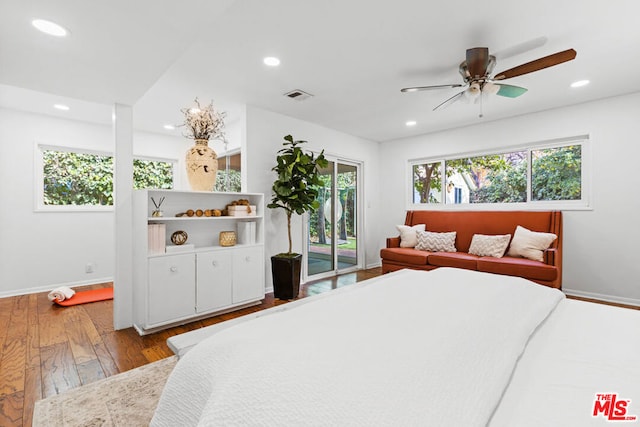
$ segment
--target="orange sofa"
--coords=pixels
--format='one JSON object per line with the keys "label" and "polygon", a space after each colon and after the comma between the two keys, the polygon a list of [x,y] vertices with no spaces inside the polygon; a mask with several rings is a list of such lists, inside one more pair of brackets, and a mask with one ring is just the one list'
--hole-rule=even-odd
{"label": "orange sofa", "polygon": [[[457,231],[455,244],[457,252],[428,252],[410,248],[400,248],[400,237],[387,238],[386,247],[380,250],[383,274],[389,272],[405,268],[427,270],[442,267],[455,267],[506,275],[519,276],[541,284],[560,289],[562,282],[562,213],[558,211],[450,211],[416,210],[406,212],[405,225],[412,226],[419,224],[426,224],[426,230],[433,232],[446,232]],[[474,234],[495,235],[511,234],[512,238],[518,224],[532,231],[557,234],[557,238],[545,252],[543,262],[528,259],[505,256],[501,258],[478,256],[467,253]]]}

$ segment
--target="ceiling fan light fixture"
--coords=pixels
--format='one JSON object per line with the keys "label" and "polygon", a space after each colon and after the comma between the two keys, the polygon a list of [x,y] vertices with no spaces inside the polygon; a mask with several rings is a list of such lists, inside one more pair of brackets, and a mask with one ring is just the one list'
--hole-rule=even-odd
{"label": "ceiling fan light fixture", "polygon": [[483,94],[493,95],[497,94],[500,89],[500,86],[489,82],[485,83],[482,89]]}
{"label": "ceiling fan light fixture", "polygon": [[583,87],[589,84],[590,82],[591,81],[584,79],[586,80],[581,80],[573,82],[570,86],[573,88],[576,88]]}
{"label": "ceiling fan light fixture", "polygon": [[467,91],[468,94],[473,97],[478,96],[481,92],[481,87],[479,83],[477,82],[473,82],[469,87]]}

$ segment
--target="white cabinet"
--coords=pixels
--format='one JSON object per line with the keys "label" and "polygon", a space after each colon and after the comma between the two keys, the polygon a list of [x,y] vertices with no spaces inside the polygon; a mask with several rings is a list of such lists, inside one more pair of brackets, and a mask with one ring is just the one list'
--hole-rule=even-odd
{"label": "white cabinet", "polygon": [[179,319],[192,314],[194,310],[195,292],[195,263],[193,254],[186,254],[152,258],[148,262],[149,275],[148,298],[148,323],[153,324],[170,320]]}
{"label": "white cabinet", "polygon": [[220,250],[203,253],[198,253],[196,256],[197,275],[196,286],[196,311],[200,313],[229,306],[231,306],[233,301],[232,296],[233,276],[233,258],[231,250]]}
{"label": "white cabinet", "polygon": [[[168,327],[259,303],[264,297],[265,274],[263,217],[264,211],[264,198],[262,194],[246,193],[187,192],[167,190],[136,190],[134,194],[133,204],[134,306],[134,326],[141,335]],[[206,216],[203,212],[224,209],[227,204],[240,199],[249,200],[250,205],[257,207],[249,216]],[[224,247],[219,244],[220,231],[241,231],[241,237],[236,246]],[[184,231],[188,236],[186,244],[182,246],[172,245],[171,234],[177,231]],[[157,202],[162,199],[163,217],[151,216],[155,208],[152,198]],[[198,212],[202,215],[180,215],[188,211]]]}
{"label": "white cabinet", "polygon": [[264,256],[262,247],[250,247],[235,251],[233,261],[233,303],[241,303],[255,298],[258,293],[264,293],[264,284],[263,280],[265,272],[264,269]]}
{"label": "white cabinet", "polygon": [[264,298],[264,283],[262,279],[264,275],[264,256],[262,246],[252,246],[248,247],[236,247],[232,249],[214,250],[196,254],[196,309],[198,313],[218,309],[222,309],[249,301]]}

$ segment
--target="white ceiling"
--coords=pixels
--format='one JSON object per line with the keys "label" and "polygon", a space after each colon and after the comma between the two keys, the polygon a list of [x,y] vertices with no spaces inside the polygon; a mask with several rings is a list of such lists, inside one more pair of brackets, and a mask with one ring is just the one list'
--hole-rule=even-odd
{"label": "white ceiling", "polygon": [[[635,80],[639,64],[640,25],[636,25],[640,4],[636,0],[584,1],[539,0],[535,1],[491,0],[485,2],[397,0],[391,2],[351,0],[312,2],[296,0],[135,0],[87,1],[67,0],[0,0],[0,106],[102,122],[110,121],[110,105],[115,102],[133,105],[136,128],[163,133],[163,124],[181,122],[180,109],[189,105],[196,96],[228,112],[229,120],[237,120],[242,104],[254,105],[375,141],[382,141],[548,109],[638,91]],[[530,90],[516,100],[493,95],[483,106],[484,118],[478,118],[480,105],[459,103],[433,113],[432,108],[456,93],[456,89],[401,94],[401,87],[462,82],[457,69],[469,47],[487,46],[498,58],[497,72],[572,47],[579,53],[574,61],[507,81]],[[37,17],[52,20],[72,30],[70,38],[58,39],[43,35],[31,27],[30,21]],[[282,94],[297,88],[315,95],[304,101],[293,101]],[[272,69],[261,63],[264,56],[278,56],[283,63]],[[50,104],[63,101],[73,107],[68,113],[54,112]],[[589,78],[590,86],[571,90],[570,82]],[[415,127],[405,127],[406,120],[418,121]],[[92,109],[90,103],[103,104]]]}

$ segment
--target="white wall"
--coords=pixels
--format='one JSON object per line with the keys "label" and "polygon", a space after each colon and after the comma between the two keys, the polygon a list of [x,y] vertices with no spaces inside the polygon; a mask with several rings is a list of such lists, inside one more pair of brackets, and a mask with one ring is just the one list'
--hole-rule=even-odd
{"label": "white wall", "polygon": [[[0,297],[50,289],[56,286],[94,283],[112,279],[114,272],[114,212],[35,212],[34,151],[37,143],[107,151],[113,151],[113,131],[111,126],[93,124],[0,108]],[[184,138],[169,137],[158,134],[134,133],[134,155],[181,159],[189,144]],[[93,273],[85,273],[86,263],[94,263],[95,269]]]}
{"label": "white wall", "polygon": [[[324,149],[327,154],[335,155],[343,159],[356,160],[363,163],[364,207],[364,244],[366,255],[365,263],[368,268],[380,264],[377,226],[379,219],[379,143],[355,137],[308,122],[249,106],[246,111],[246,146],[243,150],[243,159],[246,157],[247,191],[264,193],[266,202],[271,201],[271,189],[275,176],[271,169],[274,165],[276,153],[282,146],[284,136],[290,134],[296,139],[307,140],[306,150],[319,151]],[[266,265],[266,288],[271,290],[270,256],[287,251],[286,214],[280,209],[273,210],[268,209],[266,213],[265,247]],[[294,216],[292,223],[293,247],[294,252],[302,253],[303,236],[301,216]]]}
{"label": "white wall", "polygon": [[379,245],[384,245],[383,237],[396,235],[395,224],[402,223],[407,205],[406,194],[410,184],[407,180],[406,160],[474,151],[581,135],[590,135],[592,150],[592,211],[564,211],[563,289],[568,293],[636,304],[640,304],[640,287],[638,281],[640,270],[637,247],[640,243],[640,229],[637,218],[640,210],[638,160],[640,156],[640,94],[633,94],[483,124],[388,142],[381,145],[380,159],[385,159],[385,168],[380,190],[389,209],[379,223],[383,233]]}

